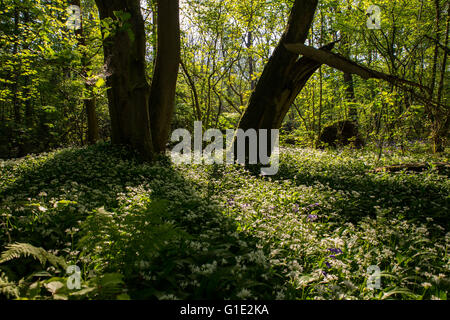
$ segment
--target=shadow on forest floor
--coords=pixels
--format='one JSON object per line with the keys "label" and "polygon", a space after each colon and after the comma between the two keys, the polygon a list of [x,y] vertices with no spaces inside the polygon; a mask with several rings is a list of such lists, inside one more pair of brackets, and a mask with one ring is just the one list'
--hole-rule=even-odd
{"label": "shadow on forest floor", "polygon": [[[15,176],[14,182],[2,182],[0,211],[10,213],[8,239],[6,235],[0,236],[1,248],[9,242],[25,242],[49,250],[59,250],[67,253],[66,257],[83,266],[83,270],[95,269],[104,272],[119,272],[123,274],[131,297],[139,299],[160,298],[170,294],[182,299],[243,299],[241,288],[252,288],[253,296],[259,299],[273,299],[273,289],[286,281],[265,261],[258,261],[253,257],[259,239],[238,232],[236,221],[225,216],[219,206],[209,203],[209,198],[183,177],[164,160],[148,166],[126,150],[112,148],[108,145],[100,144],[95,146],[81,149],[66,149],[52,154],[26,159],[20,164],[2,168]],[[15,272],[22,274],[37,266],[28,267],[23,263]]]}

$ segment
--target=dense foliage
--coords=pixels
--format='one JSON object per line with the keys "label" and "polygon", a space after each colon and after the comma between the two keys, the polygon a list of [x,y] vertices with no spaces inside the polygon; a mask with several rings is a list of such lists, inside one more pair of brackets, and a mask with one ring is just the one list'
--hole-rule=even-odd
{"label": "dense foliage", "polygon": [[[0,299],[447,299],[450,286],[449,153],[448,142],[450,122],[448,64],[449,2],[445,0],[377,0],[381,13],[380,29],[367,27],[369,0],[179,0],[179,17],[166,0],[0,0]],[[281,164],[276,176],[261,176],[258,165],[175,165],[165,151],[165,132],[181,128],[193,131],[194,122],[201,121],[204,129],[237,129],[247,111],[269,108],[262,118],[248,116],[265,129],[267,118],[280,119]],[[290,25],[307,34],[306,45],[336,54],[386,78],[366,79],[284,48],[276,66],[317,64],[317,70],[295,77],[295,67],[263,76]],[[287,23],[294,5],[310,7],[311,24]],[[76,31],[66,23],[71,15],[68,5],[80,5],[82,22]],[[381,269],[381,289],[368,289],[369,270],[373,265]],[[269,94],[253,110],[249,101],[266,89]],[[380,166],[398,165],[399,170],[380,170]],[[292,88],[299,83],[305,80],[299,94]],[[164,72],[178,67],[178,54],[181,58],[179,72]],[[108,4],[121,8],[126,10],[109,10]],[[82,283],[74,286],[78,274]],[[258,83],[267,84],[258,92]]]}
{"label": "dense foliage", "polygon": [[[366,140],[383,148],[385,143],[403,145],[412,140],[430,140],[430,150],[435,142],[442,148],[448,135],[448,48],[448,2],[431,0],[397,1],[376,1],[381,10],[381,30],[369,30],[366,25],[366,10],[372,1],[322,0],[319,4],[307,44],[318,47],[335,40],[341,40],[336,46],[337,52],[369,67],[412,81],[429,88],[432,92],[404,91],[380,80],[365,81],[355,76],[345,79],[342,72],[323,65],[315,74],[297,98],[286,119],[284,129],[290,140],[301,146],[314,146],[323,128],[336,121],[350,118],[356,113],[361,132]],[[83,99],[90,96],[96,98],[100,139],[109,139],[110,122],[107,110],[100,28],[111,25],[113,21],[99,21],[96,8],[92,0],[82,0],[83,36],[86,40],[84,45],[79,45],[73,30],[66,27],[68,1],[3,0],[0,18],[0,82],[0,129],[2,142],[0,157],[20,156],[68,144],[83,145],[87,143],[87,116],[83,106]],[[182,58],[176,96],[176,113],[172,128],[192,128],[194,120],[202,120],[205,128],[235,128],[259,77],[286,25],[292,1],[181,0]],[[156,49],[155,0],[141,1],[149,45],[147,49],[148,66],[147,75],[152,76]],[[446,107],[436,108],[426,102],[430,98]]]}
{"label": "dense foliage", "polygon": [[[168,299],[201,298],[256,299],[431,299],[447,299],[450,267],[448,248],[450,239],[448,217],[450,187],[448,177],[431,169],[420,174],[371,172],[375,165],[420,160],[435,161],[424,154],[389,155],[376,164],[376,154],[346,150],[335,152],[283,149],[280,173],[271,179],[255,176],[241,167],[203,166],[173,166],[164,158],[153,164],[144,163],[126,150],[113,148],[105,143],[93,147],[64,149],[19,160],[1,162],[1,245],[9,250],[2,253],[0,292],[10,298],[47,299],[111,298]],[[77,265],[81,268],[82,289],[71,291],[67,289],[66,265]],[[382,271],[382,290],[368,290],[366,269],[371,265],[378,265]],[[22,243],[34,245],[31,249]]]}

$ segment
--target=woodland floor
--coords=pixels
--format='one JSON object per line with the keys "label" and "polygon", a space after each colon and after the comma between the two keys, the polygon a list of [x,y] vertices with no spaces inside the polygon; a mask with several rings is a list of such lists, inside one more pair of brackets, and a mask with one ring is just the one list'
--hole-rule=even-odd
{"label": "woodland floor", "polygon": [[[90,147],[65,149],[15,160],[0,161],[0,269],[0,297],[30,299],[312,299],[448,299],[450,264],[448,252],[450,241],[449,205],[450,183],[447,172],[438,172],[431,167],[423,172],[374,172],[376,167],[404,163],[427,163],[447,161],[424,154],[414,155],[389,153],[376,162],[376,153],[367,151],[320,151],[309,149],[282,149],[280,171],[275,177],[265,178],[236,166],[173,166],[166,158],[152,164],[145,164],[128,151],[114,148],[105,143]],[[81,289],[68,290],[66,268],[70,264],[81,268]],[[367,269],[373,265],[381,269],[381,289],[367,290]]]}

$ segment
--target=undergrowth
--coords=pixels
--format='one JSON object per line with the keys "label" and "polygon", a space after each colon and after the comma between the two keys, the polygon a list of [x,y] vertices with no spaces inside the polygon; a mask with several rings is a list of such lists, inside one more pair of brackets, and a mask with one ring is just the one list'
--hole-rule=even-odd
{"label": "undergrowth", "polygon": [[[152,164],[144,163],[133,152],[104,144],[89,147],[65,149],[15,160],[0,161],[0,296],[9,299],[446,299],[450,285],[448,248],[450,241],[448,212],[450,188],[448,176],[433,169],[419,173],[373,173],[375,166],[399,163],[443,161],[426,155],[391,154],[377,161],[375,153],[364,151],[319,151],[308,149],[282,149],[279,174],[272,177],[261,177],[240,166],[174,166],[164,157]],[[381,289],[367,289],[369,266],[378,266],[381,271]],[[79,271],[80,285],[73,288],[74,275],[75,265]]]}

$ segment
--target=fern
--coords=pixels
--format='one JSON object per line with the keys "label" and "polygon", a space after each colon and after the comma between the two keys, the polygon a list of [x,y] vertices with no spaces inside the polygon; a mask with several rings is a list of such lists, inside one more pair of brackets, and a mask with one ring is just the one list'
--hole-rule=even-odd
{"label": "fern", "polygon": [[6,251],[3,252],[0,257],[0,264],[5,262],[23,257],[28,257],[30,256],[39,261],[43,266],[48,262],[56,267],[61,267],[65,269],[67,265],[63,258],[55,256],[55,255],[46,251],[45,249],[36,247],[30,244],[24,243],[14,243],[6,247]]}
{"label": "fern", "polygon": [[10,282],[9,281],[7,277],[4,273],[0,273],[0,295],[5,295],[8,299],[13,298],[18,298],[19,296],[19,288],[14,283]]}

